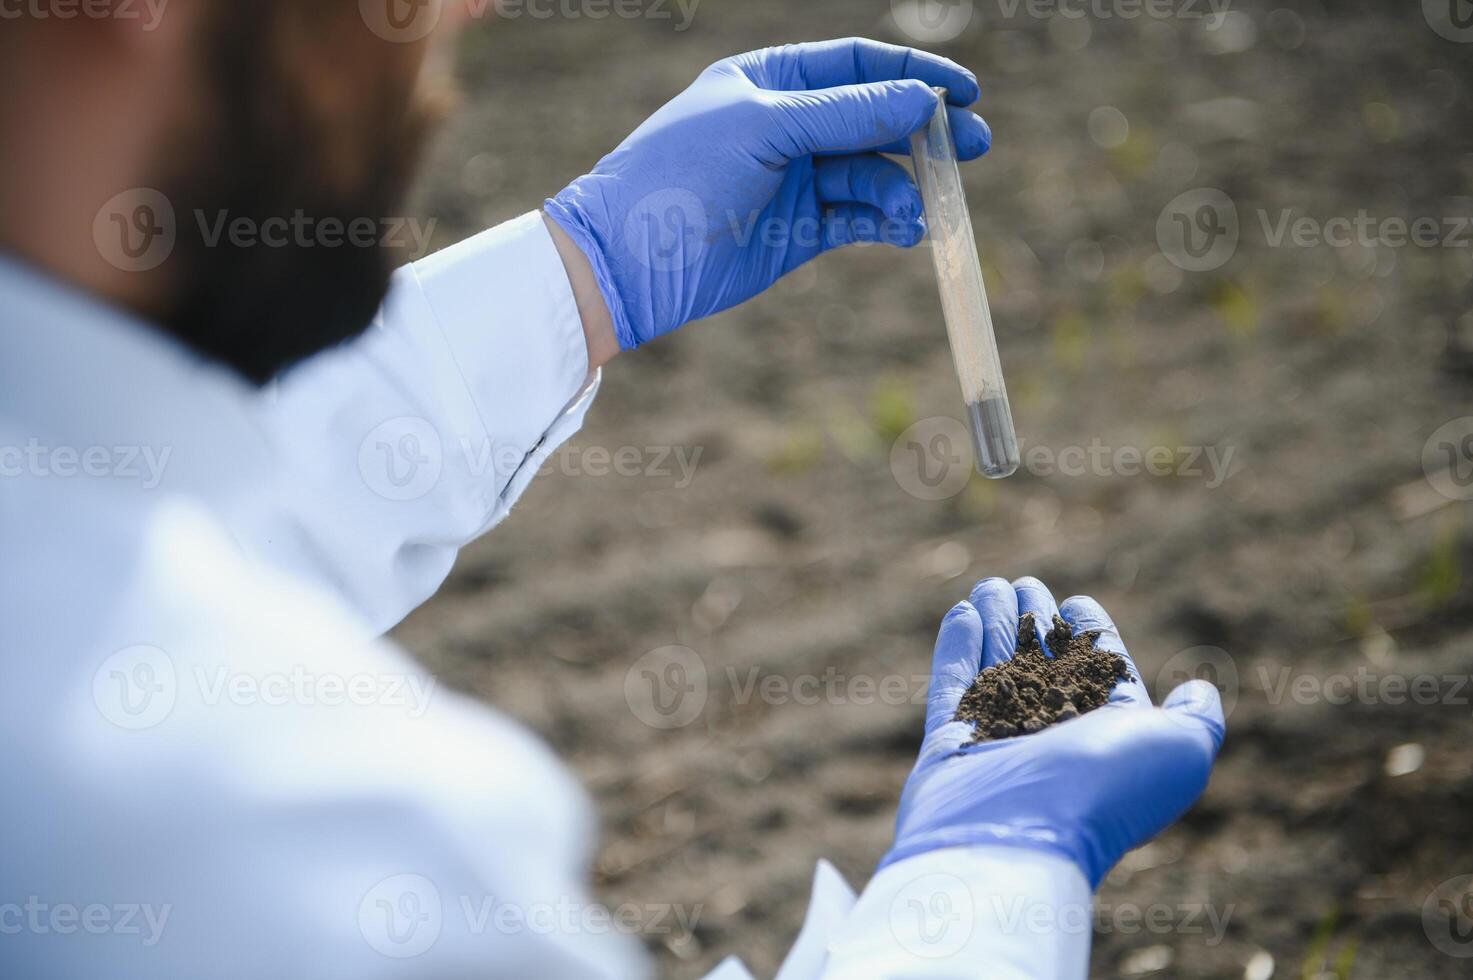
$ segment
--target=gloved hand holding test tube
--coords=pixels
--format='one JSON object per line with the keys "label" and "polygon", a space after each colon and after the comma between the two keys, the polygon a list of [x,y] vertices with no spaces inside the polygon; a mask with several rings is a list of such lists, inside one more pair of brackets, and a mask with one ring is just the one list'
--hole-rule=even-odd
{"label": "gloved hand holding test tube", "polygon": [[977,249],[946,108],[946,88],[935,89],[942,101],[931,123],[911,137],[912,158],[925,209],[930,244],[939,284],[944,316],[958,376],[969,413],[978,471],[990,479],[1000,479],[1015,473],[1021,461]]}

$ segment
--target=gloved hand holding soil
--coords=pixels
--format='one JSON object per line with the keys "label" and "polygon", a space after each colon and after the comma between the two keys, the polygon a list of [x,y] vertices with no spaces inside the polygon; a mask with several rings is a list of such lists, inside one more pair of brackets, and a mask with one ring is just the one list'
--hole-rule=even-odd
{"label": "gloved hand holding soil", "polygon": [[1096,647],[1099,630],[1073,632],[1068,623],[1055,614],[1051,629],[1041,642],[1033,613],[1020,615],[1015,654],[1003,663],[984,668],[961,699],[955,718],[977,727],[971,744],[1035,733],[1103,706],[1118,682],[1129,679],[1129,668],[1121,655]]}
{"label": "gloved hand holding soil", "polygon": [[[1201,680],[1175,687],[1156,708],[1109,614],[1090,597],[1076,596],[1057,604],[1044,583],[1030,577],[1011,582],[993,577],[977,583],[968,599],[954,606],[943,619],[934,651],[923,744],[901,797],[895,839],[880,868],[932,850],[980,845],[1038,850],[1073,861],[1094,888],[1125,852],[1157,834],[1201,795],[1226,726],[1217,689]],[[1036,625],[1047,620],[1053,624],[1045,638]]]}

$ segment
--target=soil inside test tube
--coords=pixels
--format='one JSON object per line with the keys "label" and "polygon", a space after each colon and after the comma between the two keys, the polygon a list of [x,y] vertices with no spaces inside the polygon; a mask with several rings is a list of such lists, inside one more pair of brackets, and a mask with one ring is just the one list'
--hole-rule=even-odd
{"label": "soil inside test tube", "polygon": [[967,403],[976,454],[977,468],[984,476],[995,479],[1012,475],[1019,468],[1020,456],[1009,405],[1005,398],[992,397]]}
{"label": "soil inside test tube", "polygon": [[1009,661],[982,670],[962,698],[955,719],[975,725],[973,744],[1033,733],[1103,706],[1117,683],[1129,677],[1125,659],[1113,652],[1096,648],[1099,632],[1089,631],[1074,634],[1067,623],[1057,615],[1044,641],[1053,656],[1049,656],[1040,642],[1032,613],[1020,617],[1016,651]]}

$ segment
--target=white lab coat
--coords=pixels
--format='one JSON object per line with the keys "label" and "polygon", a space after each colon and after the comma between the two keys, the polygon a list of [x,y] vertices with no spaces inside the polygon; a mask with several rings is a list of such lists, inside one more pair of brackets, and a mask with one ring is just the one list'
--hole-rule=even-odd
{"label": "white lab coat", "polygon": [[[363,339],[316,357],[261,393],[154,331],[17,263],[0,260],[0,738],[6,757],[0,800],[0,976],[22,978],[331,978],[415,980],[645,976],[651,967],[638,941],[595,913],[585,880],[597,833],[588,798],[547,748],[507,717],[446,689],[382,635],[443,583],[459,549],[502,519],[546,457],[578,428],[596,390],[570,285],[540,217],[532,213],[400,271],[380,317]],[[819,866],[809,916],[780,977],[1084,977],[1090,930],[1029,912],[1089,906],[1089,887],[1068,861],[1026,851],[975,847],[920,856],[885,870],[857,899],[831,866]],[[734,958],[715,975],[748,976]]]}

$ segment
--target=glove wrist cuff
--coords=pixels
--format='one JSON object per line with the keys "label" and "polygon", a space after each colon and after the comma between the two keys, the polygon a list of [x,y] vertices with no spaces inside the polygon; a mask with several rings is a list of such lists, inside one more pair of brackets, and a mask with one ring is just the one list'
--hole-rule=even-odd
{"label": "glove wrist cuff", "polygon": [[544,201],[544,212],[566,232],[589,261],[597,284],[609,310],[616,338],[621,350],[628,351],[638,347],[640,342],[628,315],[627,308],[618,289],[603,249],[595,234],[586,226],[580,214],[557,197]]}
{"label": "glove wrist cuff", "polygon": [[1080,870],[1092,888],[1097,888],[1104,876],[1089,860],[1082,858],[1078,842],[1065,839],[1051,829],[999,825],[983,825],[935,831],[913,837],[894,847],[881,859],[876,871],[923,853],[957,847],[992,846],[1017,848],[1043,852],[1063,858]]}

